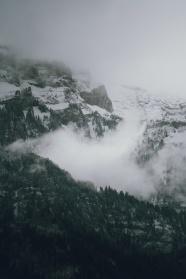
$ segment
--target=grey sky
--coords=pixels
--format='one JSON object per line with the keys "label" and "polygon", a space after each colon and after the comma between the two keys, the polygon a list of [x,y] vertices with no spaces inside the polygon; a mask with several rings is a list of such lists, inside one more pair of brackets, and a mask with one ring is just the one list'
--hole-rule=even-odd
{"label": "grey sky", "polygon": [[51,1],[47,0],[0,0],[0,43],[5,43],[12,44],[20,48],[22,53],[38,58],[60,59],[72,65],[88,69],[101,80],[111,80],[125,84],[141,86],[154,91],[169,91],[176,94],[186,94],[186,0],[80,0],[55,0]]}

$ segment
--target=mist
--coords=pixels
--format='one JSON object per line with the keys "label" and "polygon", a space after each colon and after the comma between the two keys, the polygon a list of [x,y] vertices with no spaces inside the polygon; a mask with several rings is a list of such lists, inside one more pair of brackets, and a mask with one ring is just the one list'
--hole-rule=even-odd
{"label": "mist", "polygon": [[[127,191],[131,194],[141,197],[148,197],[154,190],[154,179],[148,173],[147,169],[142,169],[136,164],[134,159],[131,155],[142,137],[145,128],[146,127],[139,123],[139,119],[138,114],[130,112],[126,115],[126,120],[119,125],[116,130],[107,132],[104,138],[91,139],[85,138],[82,131],[74,132],[73,131],[71,126],[63,127],[56,131],[47,134],[37,139],[15,142],[7,147],[6,149],[11,151],[26,152],[33,151],[41,157],[48,158],[56,164],[62,169],[64,169],[70,173],[74,179],[79,180],[90,181],[94,183],[97,188],[101,187],[110,186],[118,191]],[[37,163],[33,169],[39,169],[40,166],[36,167]]]}
{"label": "mist", "polygon": [[186,89],[185,76],[186,62],[185,58],[186,40],[185,36],[186,32],[186,18],[185,16],[186,4],[185,0],[165,0],[161,1],[141,0],[118,0],[114,1],[108,0],[56,0],[52,1],[46,0],[34,0],[30,1],[20,0],[1,0],[0,5],[0,43],[14,46],[22,56],[36,58],[54,59],[63,61],[74,68],[84,68],[89,69],[92,74],[101,81],[105,83],[112,81],[117,83],[138,86],[154,91],[172,93],[176,95],[185,95]]}
{"label": "mist", "polygon": [[140,196],[148,196],[153,190],[154,185],[145,170],[140,169],[131,157],[131,154],[134,150],[142,132],[143,134],[144,127],[139,125],[137,118],[131,116],[132,121],[121,124],[116,131],[110,132],[102,139],[92,140],[83,138],[81,131],[79,134],[75,133],[68,127],[63,128],[42,138],[39,143],[35,147],[36,153],[43,157],[49,158],[61,168],[67,170],[77,180],[81,180],[90,181],[94,183],[96,187],[101,187],[110,186],[118,191],[122,190]]}
{"label": "mist", "polygon": [[[44,158],[48,158],[56,164],[62,169],[64,169],[70,173],[74,179],[93,182],[96,187],[103,187],[110,186],[118,191],[127,192],[139,198],[143,198],[147,199],[157,192],[157,189],[171,195],[177,195],[179,199],[185,202],[186,200],[185,184],[186,178],[185,174],[186,160],[186,149],[182,146],[166,145],[154,156],[147,162],[141,165],[137,163],[136,157],[138,153],[137,151],[142,143],[144,137],[145,125],[140,122],[139,114],[132,111],[128,111],[125,116],[125,120],[119,124],[116,130],[108,131],[103,138],[91,139],[85,137],[83,131],[73,131],[72,126],[65,126],[53,132],[47,134],[37,139],[31,139],[24,141],[17,141],[5,148],[14,152],[33,152]],[[30,172],[41,171],[45,168],[39,161],[30,167]]]}

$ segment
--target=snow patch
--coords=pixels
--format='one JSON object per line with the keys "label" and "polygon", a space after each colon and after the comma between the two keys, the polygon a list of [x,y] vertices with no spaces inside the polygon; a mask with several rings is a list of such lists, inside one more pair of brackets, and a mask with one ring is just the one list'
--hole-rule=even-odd
{"label": "snow patch", "polygon": [[46,104],[46,105],[49,109],[56,110],[63,110],[69,107],[69,103],[61,103],[57,104]]}
{"label": "snow patch", "polygon": [[8,99],[13,97],[15,95],[15,91],[20,89],[18,88],[20,87],[17,87],[14,85],[7,82],[0,82],[0,100],[4,99]]}

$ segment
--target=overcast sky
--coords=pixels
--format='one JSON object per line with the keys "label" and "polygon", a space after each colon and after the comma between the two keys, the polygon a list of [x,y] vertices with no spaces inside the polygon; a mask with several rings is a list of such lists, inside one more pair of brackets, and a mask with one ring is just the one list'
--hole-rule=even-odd
{"label": "overcast sky", "polygon": [[153,91],[162,91],[186,95],[186,0],[180,0],[68,0],[0,0],[0,43],[11,44],[21,49],[21,53],[38,58],[60,59],[71,65],[74,65],[80,68],[89,68],[92,74],[96,76],[101,80],[106,81],[110,80],[124,84],[140,86]]}

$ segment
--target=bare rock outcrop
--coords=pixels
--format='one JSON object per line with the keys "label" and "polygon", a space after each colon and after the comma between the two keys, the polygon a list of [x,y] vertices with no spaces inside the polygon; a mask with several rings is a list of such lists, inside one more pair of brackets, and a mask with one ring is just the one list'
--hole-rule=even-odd
{"label": "bare rock outcrop", "polygon": [[104,85],[102,85],[97,88],[94,89],[90,92],[88,92],[84,91],[80,92],[80,96],[84,99],[86,103],[92,105],[96,105],[102,108],[107,110],[109,112],[113,112],[113,110],[112,103],[107,94],[107,93],[106,89]]}

